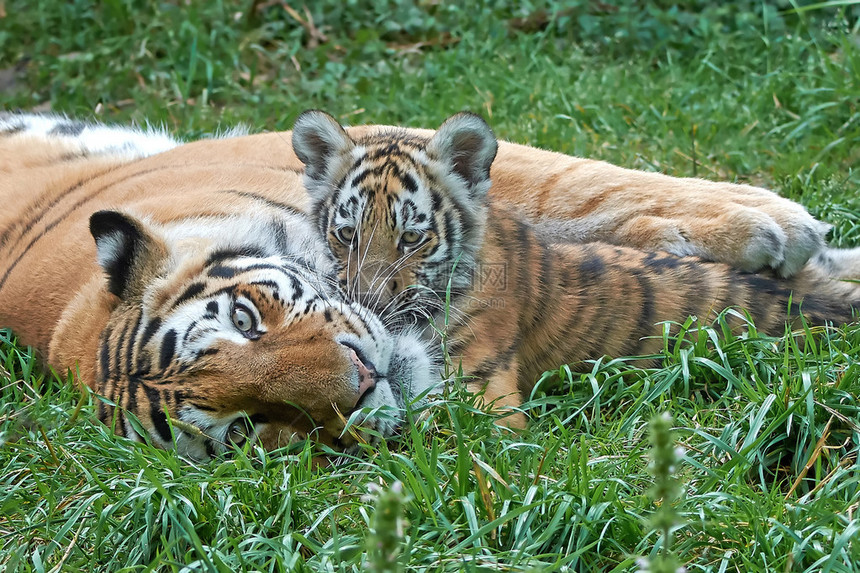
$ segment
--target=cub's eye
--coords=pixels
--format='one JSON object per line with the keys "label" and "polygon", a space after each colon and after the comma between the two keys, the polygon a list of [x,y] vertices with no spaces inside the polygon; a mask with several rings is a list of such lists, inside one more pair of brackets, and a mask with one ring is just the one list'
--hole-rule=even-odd
{"label": "cub's eye", "polygon": [[405,231],[401,236],[401,240],[404,245],[409,246],[414,246],[420,242],[421,242],[425,235],[415,231]]}
{"label": "cub's eye", "polygon": [[244,333],[249,333],[255,330],[256,325],[254,316],[248,309],[241,305],[237,304],[234,307],[232,315],[232,321],[235,327],[240,331]]}
{"label": "cub's eye", "polygon": [[355,227],[351,226],[345,226],[337,229],[335,233],[339,241],[345,245],[350,244],[353,239],[355,235],[356,231]]}

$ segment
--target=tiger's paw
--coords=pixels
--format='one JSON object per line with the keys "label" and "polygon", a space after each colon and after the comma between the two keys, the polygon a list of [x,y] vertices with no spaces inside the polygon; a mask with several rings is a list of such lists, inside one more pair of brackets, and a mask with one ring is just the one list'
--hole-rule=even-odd
{"label": "tiger's paw", "polygon": [[[825,247],[826,243],[825,237],[831,226],[815,219],[799,206],[791,211],[772,214],[752,208],[739,205],[736,213],[731,216],[727,233],[716,233],[716,239],[724,234],[727,251],[721,259],[742,270],[752,272],[770,268],[783,277],[788,277],[797,273],[810,259]],[[717,249],[723,245],[715,244]],[[736,259],[732,258],[734,252]]]}
{"label": "tiger's paw", "polygon": [[702,229],[714,233],[713,240],[701,237],[706,247],[712,242],[717,255],[723,254],[719,259],[745,271],[757,271],[769,268],[784,278],[794,275],[816,254],[825,247],[827,234],[831,226],[812,217],[802,205],[782,197],[771,191],[750,185],[715,183],[716,188],[710,196],[724,213]]}
{"label": "tiger's paw", "polygon": [[720,210],[708,212],[703,210],[694,216],[672,218],[647,215],[635,217],[627,222],[618,230],[621,244],[632,244],[647,249],[664,250],[679,256],[696,256],[713,261],[721,262],[750,273],[772,268],[779,276],[788,277],[796,273],[815,255],[826,246],[825,237],[831,226],[814,218],[801,206],[772,194],[771,201],[782,209],[774,210],[771,204],[743,204],[730,200],[720,205]]}

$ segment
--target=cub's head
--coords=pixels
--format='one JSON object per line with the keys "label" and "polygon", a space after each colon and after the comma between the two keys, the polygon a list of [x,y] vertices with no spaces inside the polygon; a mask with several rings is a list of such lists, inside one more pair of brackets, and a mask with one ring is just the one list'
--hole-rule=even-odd
{"label": "cub's head", "polygon": [[482,245],[486,216],[486,196],[490,186],[490,168],[498,146],[490,127],[477,115],[462,112],[446,120],[431,138],[421,138],[393,128],[353,140],[331,115],[315,110],[302,113],[295,123],[292,140],[295,153],[305,165],[305,184],[315,204],[312,212],[340,264],[339,278],[349,294],[381,313],[387,319],[415,320],[415,315],[440,308],[448,286],[456,293],[468,289],[476,265],[475,258]]}
{"label": "cub's head", "polygon": [[[193,237],[177,238],[178,232],[117,211],[99,211],[91,217],[90,228],[97,245],[98,260],[107,278],[98,277],[100,304],[91,295],[79,300],[68,329],[70,346],[74,344],[71,333],[108,307],[109,315],[99,335],[90,385],[136,416],[155,443],[166,448],[174,446],[185,455],[201,459],[225,450],[231,444],[255,441],[270,449],[306,437],[337,447],[349,445],[350,438],[341,436],[345,418],[364,408],[402,409],[406,401],[439,379],[425,346],[408,333],[391,336],[369,310],[339,298],[335,277],[318,270],[305,259],[279,255],[257,245],[236,243],[228,246]],[[379,417],[365,420],[362,425],[385,435],[392,433],[397,422]],[[133,438],[138,437],[129,418],[119,411],[117,431]],[[59,348],[57,356],[81,355],[81,348]],[[110,424],[113,412],[103,410],[102,415]]]}

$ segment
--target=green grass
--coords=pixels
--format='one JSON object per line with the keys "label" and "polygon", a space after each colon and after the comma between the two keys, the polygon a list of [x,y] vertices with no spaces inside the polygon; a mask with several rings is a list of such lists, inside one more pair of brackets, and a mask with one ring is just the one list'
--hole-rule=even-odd
{"label": "green grass", "polygon": [[[118,439],[94,419],[94,400],[37,367],[34,356],[5,331],[0,338],[0,567],[8,571],[320,571],[398,570],[635,571],[637,557],[659,554],[663,536],[646,524],[656,509],[649,495],[647,426],[656,412],[670,411],[685,455],[675,472],[683,487],[672,548],[688,571],[860,571],[860,328],[853,326],[793,338],[736,338],[716,324],[665,344],[662,368],[642,371],[623,358],[603,359],[583,375],[564,369],[548,376],[531,400],[533,423],[520,435],[501,430],[462,391],[418,414],[401,439],[321,468],[310,446],[268,453],[251,448],[205,464],[192,464],[164,451]],[[17,78],[0,92],[4,108],[49,109],[88,118],[99,105],[103,121],[157,122],[190,139],[242,121],[254,129],[287,129],[303,108],[322,107],[349,121],[432,126],[462,108],[487,116],[500,137],[649,170],[763,184],[797,200],[836,226],[832,240],[839,245],[860,245],[860,174],[852,168],[860,158],[860,54],[856,5],[791,13],[791,2],[689,3],[680,9],[667,2],[481,2],[465,13],[453,3],[358,0],[313,2],[311,26],[300,3],[288,3],[308,26],[303,26],[279,3],[6,0],[0,26],[0,67]],[[395,562],[380,566],[381,556],[393,554]],[[370,483],[383,489],[368,496]]]}

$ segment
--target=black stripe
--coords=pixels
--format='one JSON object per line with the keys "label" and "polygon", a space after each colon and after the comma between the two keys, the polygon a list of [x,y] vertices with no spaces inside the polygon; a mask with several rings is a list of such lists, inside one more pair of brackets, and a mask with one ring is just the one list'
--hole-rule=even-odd
{"label": "black stripe", "polygon": [[46,135],[59,135],[76,137],[80,135],[87,126],[85,123],[77,121],[70,121],[56,124]]}
{"label": "black stripe", "polygon": [[25,131],[26,127],[25,123],[23,121],[19,121],[7,127],[5,127],[0,131],[0,135],[8,136]]}
{"label": "black stripe", "polygon": [[758,293],[765,294],[772,296],[778,296],[787,299],[791,291],[788,289],[780,287],[775,281],[757,274],[740,274],[741,280]]}
{"label": "black stripe", "polygon": [[[0,289],[2,289],[11,273],[34,245],[63,221],[72,213],[88,202],[93,200],[106,191],[117,185],[121,184],[140,176],[166,169],[166,167],[162,167],[136,172],[102,187],[75,202],[71,207],[65,210],[62,214],[46,225],[44,229],[36,234],[7,268],[0,280]],[[58,195],[42,209],[40,213],[31,218],[26,214],[22,217],[23,223],[17,223],[14,227],[21,226],[25,228],[11,247],[10,251],[17,247],[29,231],[35,228],[40,221],[46,217],[49,211],[67,196],[89,182],[120,167],[125,167],[129,163],[124,163],[97,173],[69,187]],[[7,234],[4,234],[0,239],[0,248],[5,246]]]}
{"label": "black stripe", "polygon": [[170,309],[175,309],[185,302],[194,297],[198,295],[204,291],[205,287],[204,283],[200,282],[195,282],[190,285],[175,301]]}
{"label": "black stripe", "polygon": [[139,307],[136,311],[137,315],[133,327],[130,332],[130,336],[126,342],[126,354],[125,361],[123,365],[123,372],[128,373],[133,372],[133,362],[135,343],[142,321],[142,313]]}
{"label": "black stripe", "polygon": [[520,343],[519,334],[502,352],[497,353],[481,362],[472,372],[466,372],[465,374],[479,380],[486,380],[491,379],[493,374],[501,370],[505,370],[509,368],[512,360],[515,356]]}
{"label": "black stripe", "polygon": [[402,199],[400,209],[400,214],[402,221],[409,222],[415,215],[417,211],[417,207],[413,201],[409,199]]}
{"label": "black stripe", "polygon": [[554,288],[549,284],[554,265],[557,260],[554,255],[546,245],[539,242],[536,249],[537,254],[540,258],[540,269],[538,277],[536,277],[537,288],[537,292],[530,292],[533,301],[536,297],[536,308],[534,309],[531,324],[533,328],[538,326],[548,314],[549,294]]}
{"label": "black stripe", "polygon": [[291,284],[293,291],[292,301],[296,301],[300,299],[304,294],[304,289],[300,281],[292,274],[286,274],[291,280]]}
{"label": "black stripe", "polygon": [[272,221],[269,226],[272,230],[272,234],[280,250],[285,253],[288,252],[290,246],[289,235],[286,228],[286,225],[279,221]]}
{"label": "black stripe", "polygon": [[[462,236],[462,240],[467,244],[472,245],[477,244],[479,239],[478,232],[482,225],[483,221],[478,219],[478,217],[468,209],[463,208],[458,202],[455,206],[455,211],[458,216],[459,229]],[[518,225],[526,224],[522,221],[517,221]]]}
{"label": "black stripe", "polygon": [[[365,154],[354,161],[352,165],[348,171],[349,174],[354,171],[360,167],[363,162],[367,159],[367,155]],[[335,187],[339,188],[342,186],[342,182]]]}
{"label": "black stripe", "polygon": [[[388,161],[392,161],[409,157],[406,151],[399,148],[397,142],[392,142],[385,145],[381,145],[368,151],[366,155],[367,160],[374,161],[381,159]],[[384,162],[373,169],[378,170],[384,169],[387,164]]]}
{"label": "black stripe", "polygon": [[210,268],[207,273],[209,277],[218,278],[222,278],[226,279],[233,278],[242,271],[240,269],[226,266],[222,265],[217,265]]}
{"label": "black stripe", "polygon": [[[121,405],[125,408],[130,411],[136,416],[141,417],[142,413],[137,411],[138,407],[138,402],[137,398],[138,394],[138,390],[141,382],[140,378],[133,376],[128,376],[125,380],[125,386],[128,398],[126,403]],[[116,401],[119,405],[119,400]]]}
{"label": "black stripe", "polygon": [[694,296],[688,297],[686,309],[678,319],[683,323],[689,316],[695,316],[703,321],[707,320],[708,316],[698,316],[702,301],[710,302],[707,298],[710,294],[707,277],[702,268],[702,263],[696,263],[694,259],[681,259],[679,261],[683,268],[681,274],[683,281],[688,293],[694,293]]}
{"label": "black stripe", "polygon": [[[585,257],[575,272],[569,268],[567,272],[567,292],[592,292],[591,300],[581,301],[579,307],[570,313],[563,326],[558,330],[564,338],[560,341],[566,344],[570,333],[581,332],[582,326],[588,326],[589,330],[586,336],[581,336],[576,349],[579,356],[594,358],[598,358],[597,353],[605,354],[603,342],[609,329],[611,321],[602,318],[605,314],[605,307],[613,302],[600,293],[605,290],[603,279],[605,264],[604,259],[599,252],[589,245],[582,245],[582,251]],[[594,317],[589,325],[582,325],[583,317],[581,311],[582,307],[593,311]]]}
{"label": "black stripe", "polygon": [[161,319],[157,317],[150,321],[145,329],[139,343],[138,344],[138,348],[142,350],[146,345],[155,333],[161,326]]}
{"label": "black stripe", "polygon": [[577,270],[579,274],[579,279],[590,285],[595,285],[605,272],[605,264],[601,256],[591,249],[587,249],[587,255],[581,260],[577,266]]}
{"label": "black stripe", "polygon": [[639,317],[636,328],[632,336],[627,335],[627,340],[621,350],[619,355],[626,356],[631,355],[639,349],[644,341],[640,340],[642,336],[647,336],[654,334],[655,310],[654,292],[649,279],[644,273],[638,270],[631,270],[630,274],[637,282],[639,286],[642,298],[641,304],[639,308]]}
{"label": "black stripe", "polygon": [[97,419],[104,424],[107,425],[109,414],[109,409],[103,400],[98,400]]}
{"label": "black stripe", "polygon": [[[461,255],[462,251],[457,235],[451,215],[450,211],[444,210],[442,218],[442,228],[438,236],[440,240],[438,245],[443,248],[442,252],[440,256],[444,257],[449,267]],[[463,266],[462,261],[458,263],[458,269],[462,269]],[[466,269],[468,272],[472,269]]]}
{"label": "black stripe", "polygon": [[170,329],[164,334],[160,351],[159,364],[160,370],[164,371],[170,364],[174,357],[176,349],[176,342],[177,334],[174,329]]}
{"label": "black stripe", "polygon": [[644,265],[660,276],[665,270],[674,270],[678,268],[683,264],[681,258],[660,252],[662,253],[651,252],[643,260]]}
{"label": "black stripe", "polygon": [[197,361],[204,356],[216,355],[220,351],[216,348],[209,348],[197,351],[196,356]]}
{"label": "black stripe", "polygon": [[[275,290],[280,286],[274,281],[266,279],[262,279],[255,281],[251,281],[248,283],[252,285],[265,286]],[[295,281],[297,280],[293,277],[290,277]]]}
{"label": "black stripe", "polygon": [[261,247],[254,245],[246,245],[238,248],[232,248],[218,249],[210,254],[205,263],[207,267],[226,260],[243,257],[254,258],[264,258],[268,255]]}
{"label": "black stripe", "polygon": [[113,369],[118,372],[119,376],[122,376],[128,373],[127,369],[122,368],[123,364],[122,358],[123,354],[123,345],[128,341],[129,346],[133,346],[129,336],[133,331],[133,324],[126,320],[124,327],[115,340],[114,349],[114,356]]}
{"label": "black stripe", "polygon": [[197,326],[199,322],[198,320],[193,320],[188,326],[182,338],[183,343],[186,342],[191,333]]}
{"label": "black stripe", "polygon": [[329,229],[329,225],[330,217],[329,210],[323,203],[318,203],[315,210],[311,212],[318,212],[319,214],[317,222],[318,228],[323,237],[327,236]]}
{"label": "black stripe", "polygon": [[432,203],[432,211],[437,213],[442,211],[442,196],[440,192],[434,188],[431,188],[430,194]]}
{"label": "black stripe", "polygon": [[[117,404],[116,408],[112,413],[112,419],[114,413],[116,416],[116,421],[119,422],[122,417],[122,413],[125,406],[123,403],[123,392],[126,386],[119,384],[117,384],[111,387],[111,394],[110,398]],[[116,433],[116,427],[112,425],[111,427]],[[121,431],[125,430],[120,426]],[[112,424],[113,420],[111,420]]]}
{"label": "black stripe", "polygon": [[123,408],[119,408],[117,415],[117,422],[122,431],[122,435],[127,438],[137,441],[139,439],[134,432],[134,428],[130,428],[132,433],[128,433],[126,429],[127,427],[125,411],[127,411]]}
{"label": "black stripe", "polygon": [[358,187],[370,174],[370,169],[365,169],[359,173],[352,179],[351,183],[351,187]]}
{"label": "black stripe", "polygon": [[253,192],[245,191],[241,191],[233,189],[217,190],[218,193],[231,194],[261,202],[270,207],[281,210],[288,213],[303,216],[307,215],[305,213],[293,206],[288,204],[279,202]]}
{"label": "black stripe", "polygon": [[412,175],[408,173],[404,173],[401,178],[405,189],[411,193],[416,193],[418,189],[418,185],[416,179]]}
{"label": "black stripe", "polygon": [[101,337],[100,360],[100,375],[99,380],[103,383],[110,379],[112,376],[110,365],[110,344],[112,332],[112,326],[109,324],[103,332]]}
{"label": "black stripe", "polygon": [[218,411],[217,410],[217,409],[213,407],[199,403],[194,402],[190,402],[190,405],[196,409],[203,411],[214,412]]}
{"label": "black stripe", "polygon": [[170,428],[166,415],[163,410],[160,393],[157,389],[144,385],[145,390],[150,403],[150,420],[163,441],[169,443],[172,439]]}
{"label": "black stripe", "polygon": [[65,162],[74,161],[79,159],[83,159],[89,157],[88,153],[81,151],[73,152],[65,153],[59,156],[57,160],[59,162]]}

